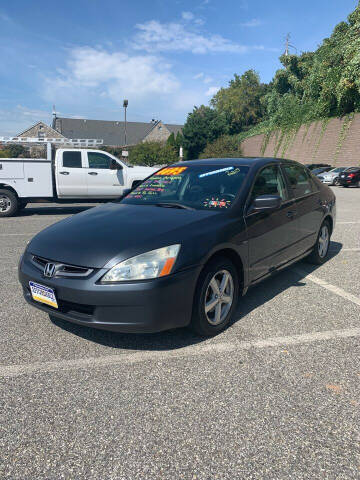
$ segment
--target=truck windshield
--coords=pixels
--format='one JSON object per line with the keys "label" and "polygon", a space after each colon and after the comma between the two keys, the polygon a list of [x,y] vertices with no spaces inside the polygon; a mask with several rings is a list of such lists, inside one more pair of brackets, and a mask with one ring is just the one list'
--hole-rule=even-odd
{"label": "truck windshield", "polygon": [[144,205],[153,205],[182,208],[214,210],[227,209],[231,207],[249,169],[247,166],[223,165],[206,165],[192,166],[175,166],[163,168],[150,177],[132,191],[123,199],[121,203]]}

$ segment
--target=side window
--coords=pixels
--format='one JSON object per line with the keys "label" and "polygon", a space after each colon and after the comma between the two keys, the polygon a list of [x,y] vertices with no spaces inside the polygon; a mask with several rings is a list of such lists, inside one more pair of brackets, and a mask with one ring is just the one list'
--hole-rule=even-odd
{"label": "side window", "polygon": [[285,164],[284,167],[285,170],[294,193],[295,198],[301,197],[313,192],[314,188],[311,180],[306,169],[299,165],[295,165]]}
{"label": "side window", "polygon": [[281,171],[279,167],[275,165],[270,166],[266,167],[258,173],[253,188],[251,196],[251,201],[257,197],[261,195],[279,195],[283,200],[287,200],[287,192],[284,179],[282,175]]}
{"label": "side window", "polygon": [[95,152],[88,152],[88,158],[89,168],[98,169],[110,169],[111,164],[112,160],[109,156],[101,153]]}
{"label": "side window", "polygon": [[82,168],[82,166],[81,151],[66,151],[64,152],[63,153],[63,167],[70,168]]}

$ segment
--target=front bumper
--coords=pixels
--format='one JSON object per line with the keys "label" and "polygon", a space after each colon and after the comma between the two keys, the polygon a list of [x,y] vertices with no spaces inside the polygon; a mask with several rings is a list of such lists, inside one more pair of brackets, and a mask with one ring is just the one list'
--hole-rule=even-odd
{"label": "front bumper", "polygon": [[[55,317],[78,324],[95,328],[119,332],[144,333],[156,332],[188,325],[191,318],[194,291],[201,266],[197,267],[166,277],[156,279],[108,285],[98,284],[99,279],[105,274],[106,269],[98,269],[87,278],[45,278],[42,273],[31,261],[31,255],[26,252],[19,266],[19,280],[22,285],[25,300],[33,306]],[[29,288],[29,281],[33,281],[54,289],[59,306],[59,310],[33,300]]]}

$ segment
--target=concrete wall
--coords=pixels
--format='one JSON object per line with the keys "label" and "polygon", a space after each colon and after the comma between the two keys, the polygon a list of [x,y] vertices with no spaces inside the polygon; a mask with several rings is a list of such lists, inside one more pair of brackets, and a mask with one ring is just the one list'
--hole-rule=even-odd
{"label": "concrete wall", "polygon": [[247,139],[242,142],[242,148],[244,156],[254,156],[286,158],[295,160],[304,163],[327,163],[331,165],[346,166],[360,165],[360,114],[352,114],[342,118],[334,118],[325,120],[317,121],[307,125],[302,125],[298,130],[291,132],[276,131],[269,134],[256,135]]}

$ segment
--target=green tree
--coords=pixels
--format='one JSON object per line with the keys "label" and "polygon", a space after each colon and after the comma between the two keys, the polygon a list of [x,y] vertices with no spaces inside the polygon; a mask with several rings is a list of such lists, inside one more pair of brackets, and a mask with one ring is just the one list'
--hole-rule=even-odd
{"label": "green tree", "polygon": [[228,132],[228,128],[225,116],[220,114],[212,108],[202,105],[199,107],[194,107],[194,110],[188,116],[182,132],[183,142],[187,159],[196,159],[204,149],[207,143],[215,140],[220,136]]}
{"label": "green tree", "polygon": [[242,156],[242,152],[240,144],[238,140],[237,135],[223,135],[214,141],[208,144],[207,145],[202,153],[201,152],[200,158],[237,158]]}
{"label": "green tree", "polygon": [[220,89],[211,100],[211,104],[220,114],[224,114],[229,125],[229,133],[237,133],[258,123],[263,119],[265,112],[265,108],[262,99],[266,91],[266,86],[260,82],[259,75],[253,70],[249,70],[240,76],[235,74],[233,79],[229,82],[229,87]]}
{"label": "green tree", "polygon": [[147,142],[141,143],[129,149],[129,160],[131,164],[136,165],[151,166],[169,164],[177,162],[179,158],[175,148],[170,145],[159,142],[153,141],[155,142]]}
{"label": "green tree", "polygon": [[6,151],[7,151],[10,158],[13,158],[24,157],[28,155],[28,149],[23,146],[24,145],[16,144],[11,144],[7,146]]}

